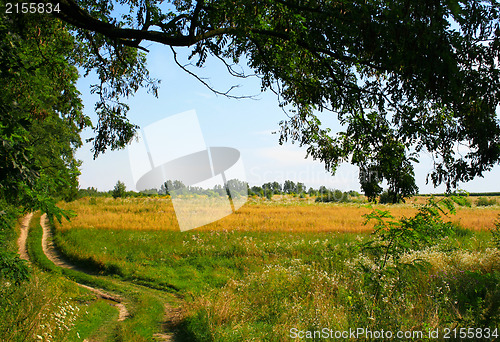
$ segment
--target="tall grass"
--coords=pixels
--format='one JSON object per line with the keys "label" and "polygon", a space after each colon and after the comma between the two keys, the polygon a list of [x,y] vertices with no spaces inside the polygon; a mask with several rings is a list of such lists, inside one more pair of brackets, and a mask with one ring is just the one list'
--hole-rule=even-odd
{"label": "tall grass", "polygon": [[[374,209],[390,209],[392,215],[398,218],[412,216],[418,211],[412,203],[393,205],[375,205],[344,203],[315,203],[312,199],[303,200],[280,197],[275,201],[270,201],[259,199],[252,199],[234,214],[199,229],[208,231],[219,230],[237,230],[305,232],[369,232],[373,226],[364,224],[363,215],[367,214]],[[167,198],[114,199],[110,198],[84,198],[74,202],[61,204],[64,208],[73,210],[79,214],[68,222],[56,226],[59,231],[74,228],[117,229],[138,230],[179,230],[171,201]],[[461,207],[457,209],[457,214],[449,219],[463,227],[473,230],[480,230],[489,229],[500,212],[500,207],[476,208]],[[416,198],[416,203],[422,200]]]}
{"label": "tall grass", "polygon": [[[152,230],[139,221],[144,213],[150,214],[159,209],[169,214],[169,202],[161,200],[145,201],[105,201],[75,221],[57,226],[56,243],[66,256],[103,273],[168,291],[176,291],[185,298],[187,309],[183,329],[192,341],[289,341],[293,331],[316,331],[323,328],[343,330],[361,327],[376,330],[426,331],[437,328],[470,327],[497,327],[500,321],[500,252],[493,246],[490,232],[472,226],[468,229],[455,223],[453,233],[430,245],[404,247],[397,258],[390,256],[382,261],[379,254],[369,253],[361,248],[370,238],[369,227],[358,226],[363,219],[358,216],[372,209],[364,206],[300,202],[284,202],[258,201],[249,203],[236,214],[201,229],[181,233],[160,216],[142,218],[154,226]],[[460,223],[477,220],[492,228],[498,209],[458,208]],[[390,210],[395,217],[409,216],[417,210],[410,205],[374,206]],[[124,217],[121,225],[115,225],[116,221],[104,222],[98,229],[94,216],[111,214]],[[92,205],[84,201],[72,205],[87,210]],[[334,229],[338,219],[346,220],[345,228]]]}
{"label": "tall grass", "polygon": [[[96,299],[94,295],[70,282],[56,275],[40,272],[35,269],[31,271],[30,280],[16,285],[8,282],[2,282],[0,289],[0,336],[2,341],[81,341],[93,335],[109,319],[117,315],[116,309]],[[87,320],[89,312],[93,315],[93,323],[89,324]]]}
{"label": "tall grass", "polygon": [[[361,327],[374,330],[409,331],[473,326],[495,328],[500,321],[498,309],[499,298],[498,285],[500,279],[499,254],[489,250],[485,253],[467,253],[457,252],[450,254],[435,248],[422,251],[416,255],[408,254],[408,258],[422,258],[430,263],[430,268],[426,269],[396,273],[383,279],[380,287],[373,285],[373,279],[367,276],[367,271],[377,272],[376,266],[369,260],[362,256],[336,261],[344,263],[342,269],[333,270],[324,264],[309,264],[297,259],[265,266],[262,270],[250,274],[240,279],[231,279],[222,289],[215,289],[196,298],[191,305],[191,315],[187,323],[200,341],[249,341],[253,340],[288,341],[294,328],[301,331],[314,331],[328,328],[338,332]],[[481,269],[477,268],[473,262],[481,262]]]}
{"label": "tall grass", "polygon": [[[15,255],[17,235],[16,237],[15,220],[6,220],[2,217],[1,233],[2,237],[2,254],[1,258],[4,263],[0,275],[0,336],[3,341],[16,341],[53,340],[62,340],[67,337],[68,331],[74,324],[82,305],[74,300],[80,295],[77,290],[58,278],[41,273],[30,267],[27,262],[11,255]],[[6,216],[6,210],[0,214]],[[19,213],[11,211],[14,215]]]}

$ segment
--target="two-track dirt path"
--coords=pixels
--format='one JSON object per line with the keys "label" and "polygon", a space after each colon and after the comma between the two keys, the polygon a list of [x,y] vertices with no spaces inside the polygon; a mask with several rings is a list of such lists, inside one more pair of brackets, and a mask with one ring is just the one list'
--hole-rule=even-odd
{"label": "two-track dirt path", "polygon": [[[82,271],[77,267],[65,261],[60,254],[54,247],[52,231],[50,228],[46,214],[43,214],[40,219],[40,223],[43,230],[42,241],[42,248],[44,253],[50,261],[52,261],[56,266],[64,268],[73,269],[78,271]],[[78,285],[95,293],[98,297],[115,302],[115,306],[119,309],[119,316],[118,321],[124,321],[129,314],[129,313],[121,297],[113,294],[113,295],[96,288],[77,283]]]}
{"label": "two-track dirt path", "polygon": [[17,242],[20,258],[29,261],[29,257],[27,252],[26,243],[28,232],[29,223],[30,223],[33,213],[29,213],[23,217],[21,222],[20,231],[20,235]]}
{"label": "two-track dirt path", "polygon": [[[84,273],[80,268],[66,261],[60,254],[54,246],[52,230],[50,228],[47,217],[44,213],[41,217],[40,222],[43,231],[42,240],[42,248],[44,253],[56,266],[76,270]],[[180,308],[175,308],[168,303],[165,303],[165,320],[162,327],[165,332],[157,333],[154,336],[159,340],[166,342],[173,341],[176,327],[180,320],[182,315]],[[110,294],[102,290],[82,284],[76,283],[77,285],[87,289],[95,294],[100,298],[114,302],[114,304],[119,310],[119,314],[118,321],[123,321],[130,315],[125,304],[120,296],[114,294]],[[21,221],[21,231],[18,241],[18,246],[20,257],[30,262],[27,250],[26,243],[30,221],[32,217],[32,213],[28,213]]]}
{"label": "two-track dirt path", "polygon": [[[52,238],[52,232],[48,224],[48,219],[44,213],[41,217],[40,222],[43,230],[42,241],[42,248],[44,253],[47,257],[50,260],[59,267],[68,268],[77,270],[79,269],[63,260],[53,245]],[[106,300],[112,301],[119,311],[118,321],[124,321],[129,314],[127,309],[121,297],[107,293],[99,289],[82,284],[76,283],[77,285],[87,289],[94,293],[99,297]],[[28,234],[29,224],[33,215],[31,212],[22,219],[20,227],[20,235],[17,242],[20,258],[29,261],[29,256],[27,252],[26,242]]]}

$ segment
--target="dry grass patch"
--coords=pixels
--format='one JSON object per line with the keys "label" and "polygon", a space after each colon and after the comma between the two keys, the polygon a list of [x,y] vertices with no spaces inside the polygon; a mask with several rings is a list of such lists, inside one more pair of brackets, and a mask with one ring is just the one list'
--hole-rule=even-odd
{"label": "dry grass patch", "polygon": [[[342,203],[315,203],[311,200],[277,201],[256,200],[252,199],[235,213],[213,223],[200,228],[200,230],[233,230],[314,232],[353,232],[357,233],[371,231],[373,225],[365,225],[363,215],[370,213],[374,208],[390,211],[395,218],[414,216],[417,210],[413,203],[393,205],[373,205]],[[83,228],[140,230],[179,230],[173,206],[169,198],[154,198],[120,199],[104,198],[92,199],[84,198],[74,202],[61,204],[64,208],[74,210],[78,215],[69,222],[58,225],[58,229],[64,230],[76,227]],[[456,214],[449,219],[471,230],[483,230],[492,228],[495,221],[500,214],[500,206],[492,207],[459,207]],[[420,198],[416,197],[412,202],[420,203]]]}

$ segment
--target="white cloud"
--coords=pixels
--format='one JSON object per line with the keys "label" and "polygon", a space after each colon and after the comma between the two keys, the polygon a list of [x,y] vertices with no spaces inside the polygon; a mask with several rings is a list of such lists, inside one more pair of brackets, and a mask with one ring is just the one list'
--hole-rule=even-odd
{"label": "white cloud", "polygon": [[195,95],[204,99],[210,99],[214,97],[212,93],[196,92]]}
{"label": "white cloud", "polygon": [[284,165],[294,165],[309,164],[313,161],[312,157],[305,158],[306,154],[305,148],[302,149],[298,147],[290,146],[279,145],[274,147],[263,148],[255,150],[255,154],[263,158],[270,159]]}
{"label": "white cloud", "polygon": [[252,132],[253,135],[264,136],[276,136],[276,135],[278,131],[277,129],[267,129],[269,130],[256,131]]}

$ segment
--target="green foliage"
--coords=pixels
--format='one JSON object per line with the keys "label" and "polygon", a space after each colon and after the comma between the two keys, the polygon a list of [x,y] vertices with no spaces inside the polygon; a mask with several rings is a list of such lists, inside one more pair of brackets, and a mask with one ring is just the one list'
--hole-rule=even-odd
{"label": "green foliage", "polygon": [[263,189],[270,190],[274,193],[272,194],[281,194],[282,191],[282,187],[280,183],[275,181],[273,182],[271,182],[263,184],[262,187]]}
{"label": "green foliage", "polygon": [[456,195],[436,201],[432,196],[426,204],[420,207],[418,212],[415,216],[408,218],[404,217],[399,220],[395,220],[393,216],[387,211],[376,209],[370,214],[365,215],[366,222],[375,221],[374,232],[373,230],[374,239],[364,244],[363,248],[375,256],[378,264],[383,269],[391,257],[396,263],[404,253],[413,250],[418,250],[436,243],[444,237],[450,235],[453,231],[453,227],[451,223],[443,221],[442,215],[453,214],[455,213],[454,203],[459,200]]}
{"label": "green foliage", "polygon": [[494,198],[479,197],[476,201],[476,206],[490,206],[497,205],[497,200]]}
{"label": "green foliage", "polygon": [[112,192],[113,199],[114,198],[118,198],[125,197],[126,193],[126,187],[124,183],[118,180]]}
{"label": "green foliage", "polygon": [[16,285],[20,284],[24,281],[28,280],[30,275],[28,265],[26,261],[20,259],[18,254],[15,252],[10,244],[14,239],[15,234],[14,232],[14,228],[17,224],[16,219],[20,216],[20,212],[14,208],[5,204],[4,204],[0,213],[0,281],[5,281],[12,282]]}
{"label": "green foliage", "polygon": [[[460,271],[453,275],[441,275],[450,286],[450,290],[457,304],[456,307],[459,313],[462,317],[462,326],[466,326],[472,324],[480,326],[494,326],[500,317],[500,290],[498,285],[500,282],[500,271],[484,274],[479,271]],[[473,313],[481,313],[478,318]]]}
{"label": "green foliage", "polygon": [[454,202],[458,205],[464,207],[469,207],[469,209],[472,205],[472,203],[468,196],[469,196],[469,194],[465,192],[466,193],[459,193],[458,195],[454,195]]}
{"label": "green foliage", "polygon": [[340,202],[342,203],[349,202],[350,198],[349,193],[347,192],[343,192],[340,190],[330,190],[323,187],[321,187],[319,191],[319,195],[318,196],[315,200],[315,202]]}
{"label": "green foliage", "polygon": [[[384,301],[390,303],[395,296],[406,291],[412,291],[412,279],[428,272],[430,264],[418,257],[408,260],[407,256],[418,251],[437,245],[443,238],[452,236],[462,239],[467,239],[474,234],[470,231],[443,221],[442,215],[455,212],[454,204],[463,205],[463,197],[457,196],[452,196],[436,201],[432,198],[420,208],[418,213],[413,217],[396,220],[386,211],[376,210],[370,214],[366,215],[367,221],[376,220],[374,231],[375,238],[362,244],[362,249],[370,259],[375,267],[369,267],[360,262],[360,268],[364,273],[363,283],[374,292],[376,300],[373,304],[376,308],[377,316],[390,308],[384,309]],[[455,309],[463,325],[492,326],[493,322],[498,321],[498,310],[500,302],[497,284],[492,278],[497,278],[499,273],[477,273],[460,271],[452,276],[445,273],[442,277],[433,277],[431,287],[435,286],[440,289],[447,288],[447,292],[434,294],[433,298],[441,298],[444,294],[445,304],[449,300],[460,305]],[[387,287],[387,278],[393,278],[393,286]]]}
{"label": "green foliage", "polygon": [[8,280],[12,281],[17,285],[24,281],[29,279],[29,271],[27,263],[25,260],[20,259],[17,253],[2,252],[0,255],[0,279]]}
{"label": "green foliage", "polygon": [[496,248],[500,250],[500,215],[499,218],[495,224],[495,226],[491,231],[493,237],[493,241],[496,246]]}
{"label": "green foliage", "polygon": [[97,197],[106,196],[106,192],[101,192],[97,190],[98,189],[93,187],[89,187],[86,189],[78,189],[77,197],[79,198],[88,197]]}
{"label": "green foliage", "polygon": [[29,14],[16,16],[0,13],[0,82],[3,87],[0,96],[0,199],[10,205],[19,206],[26,210],[43,210],[59,219],[66,215],[55,204],[57,199],[75,199],[79,162],[74,159],[74,150],[81,145],[79,134],[82,129],[90,124],[89,119],[81,113],[82,105],[75,85],[78,77],[77,69],[71,65],[68,57],[73,51],[74,39],[60,22],[48,16],[38,16]]}
{"label": "green foliage", "polygon": [[284,184],[283,185],[283,192],[287,194],[290,194],[297,193],[297,184],[291,180],[285,180]]}
{"label": "green foliage", "polygon": [[388,191],[385,191],[381,193],[379,197],[379,203],[382,204],[392,203],[392,198],[389,193]]}
{"label": "green foliage", "polygon": [[470,194],[469,192],[469,196],[500,196],[500,193],[498,192],[489,192],[475,193],[471,192]]}

